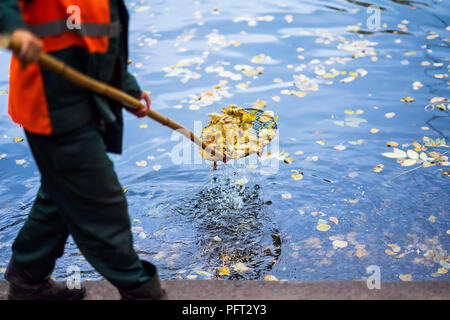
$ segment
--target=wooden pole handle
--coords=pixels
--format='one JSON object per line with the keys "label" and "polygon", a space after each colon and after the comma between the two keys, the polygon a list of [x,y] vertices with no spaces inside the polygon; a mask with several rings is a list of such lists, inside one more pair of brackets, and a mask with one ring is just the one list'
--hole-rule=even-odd
{"label": "wooden pole handle", "polygon": [[[139,101],[139,100],[124,92],[103,82],[97,80],[83,74],[67,65],[63,62],[46,53],[41,52],[38,62],[41,66],[65,78],[73,83],[97,93],[121,102],[130,108],[137,110],[147,107]],[[192,132],[176,122],[162,115],[155,111],[150,109],[147,114],[149,117],[163,125],[177,131],[189,139],[210,154],[215,161],[226,161],[226,157],[225,153],[220,152],[210,147],[202,140]],[[21,48],[21,44],[9,38],[9,48],[15,52],[19,52]]]}

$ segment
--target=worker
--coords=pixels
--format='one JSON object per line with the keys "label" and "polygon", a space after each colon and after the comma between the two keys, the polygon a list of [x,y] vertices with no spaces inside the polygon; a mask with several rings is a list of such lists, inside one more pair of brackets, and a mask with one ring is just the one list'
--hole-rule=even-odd
{"label": "worker", "polygon": [[148,94],[140,88],[133,76],[127,72],[128,58],[128,13],[123,0],[1,0],[0,5],[0,33],[10,34],[13,41],[21,43],[21,49],[12,56],[10,71],[9,106],[8,111],[13,121],[23,127],[29,145],[41,175],[41,184],[34,203],[25,222],[12,245],[12,256],[4,277],[9,283],[9,298],[18,300],[29,299],[60,299],[75,300],[83,298],[86,289],[69,288],[62,282],[55,281],[50,277],[57,259],[63,255],[65,244],[70,234],[87,261],[107,280],[117,287],[123,299],[167,299],[167,294],[161,287],[156,267],[147,261],[140,260],[134,249],[126,198],[107,152],[121,153],[123,128],[122,105],[103,96],[95,94],[39,66],[37,61],[41,51],[49,53],[73,68],[89,76],[112,85],[145,102],[146,108],[136,111],[127,110],[139,117],[146,116],[152,102]]}

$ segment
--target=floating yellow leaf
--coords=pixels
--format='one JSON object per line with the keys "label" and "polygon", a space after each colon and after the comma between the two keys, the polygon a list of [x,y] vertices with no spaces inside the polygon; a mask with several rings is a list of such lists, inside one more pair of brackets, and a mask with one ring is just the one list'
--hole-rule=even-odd
{"label": "floating yellow leaf", "polygon": [[386,143],[388,147],[397,147],[398,145],[398,143],[393,141],[389,141]]}
{"label": "floating yellow leaf", "polygon": [[248,180],[245,178],[242,178],[240,179],[235,182],[235,184],[243,186],[241,185],[244,185],[248,183]]}
{"label": "floating yellow leaf", "polygon": [[155,165],[152,167],[155,171],[159,171],[161,169],[161,165]]}
{"label": "floating yellow leaf", "polygon": [[389,119],[390,118],[394,117],[396,115],[395,112],[388,112],[390,113],[386,113],[385,116],[385,117]]}
{"label": "floating yellow leaf", "polygon": [[220,254],[219,258],[224,261],[224,262],[229,261],[231,260],[231,256],[228,254],[223,253],[221,254]]}
{"label": "floating yellow leaf", "polygon": [[258,168],[258,165],[254,164],[247,164],[247,168],[251,169],[255,169]]}
{"label": "floating yellow leaf", "polygon": [[351,82],[352,81],[356,78],[352,76],[349,77],[347,77],[345,78],[340,80],[340,82],[345,83]]}
{"label": "floating yellow leaf", "polygon": [[373,171],[376,172],[382,172],[384,167],[384,166],[383,164],[379,164],[375,167],[374,167]]}
{"label": "floating yellow leaf", "polygon": [[203,276],[210,277],[212,276],[212,274],[208,272],[200,270],[195,270],[196,273]]}
{"label": "floating yellow leaf", "polygon": [[298,91],[294,91],[293,94],[300,98],[302,98],[306,96],[306,92]]}
{"label": "floating yellow leaf", "polygon": [[362,141],[364,140],[360,139],[356,141],[349,141],[349,144],[356,145],[360,145],[364,142]]}
{"label": "floating yellow leaf", "polygon": [[407,150],[407,154],[409,158],[417,160],[419,159],[419,154],[417,152],[410,149],[411,150]]}
{"label": "floating yellow leaf", "polygon": [[230,272],[229,268],[228,266],[224,266],[218,270],[218,274],[224,276],[229,274]]}
{"label": "floating yellow leaf", "polygon": [[246,89],[248,88],[248,84],[244,83],[240,83],[235,86],[237,89]]}
{"label": "floating yellow leaf", "polygon": [[320,145],[324,145],[326,142],[323,140],[319,140],[315,142]]}
{"label": "floating yellow leaf", "polygon": [[343,248],[347,247],[348,243],[347,241],[341,240],[334,240],[332,244],[334,249],[341,248]]}
{"label": "floating yellow leaf", "polygon": [[413,98],[409,96],[407,97],[405,97],[401,99],[401,101],[410,103],[413,102],[414,102],[414,98]]}
{"label": "floating yellow leaf", "polygon": [[290,193],[286,193],[281,195],[282,197],[282,199],[289,200],[287,199],[292,199],[292,195]]}
{"label": "floating yellow leaf", "polygon": [[446,102],[444,101],[448,102],[449,100],[444,97],[434,97],[430,99],[430,103],[433,104],[441,102]]}
{"label": "floating yellow leaf", "polygon": [[136,164],[138,166],[143,167],[147,166],[147,161],[143,160],[141,161],[137,161]]}
{"label": "floating yellow leaf", "polygon": [[330,225],[323,223],[321,223],[317,225],[316,228],[317,230],[322,231],[328,231],[331,227]]}
{"label": "floating yellow leaf", "polygon": [[240,262],[236,263],[232,266],[235,271],[239,273],[243,273],[250,270],[251,269],[244,264],[244,263],[243,263]]}
{"label": "floating yellow leaf", "polygon": [[288,157],[284,159],[284,162],[288,164],[292,163],[294,160],[292,157]]}
{"label": "floating yellow leaf", "polygon": [[413,145],[415,148],[414,150],[417,151],[421,151],[422,149],[422,147],[414,138]]}
{"label": "floating yellow leaf", "polygon": [[338,218],[334,217],[330,217],[329,220],[336,224],[338,224],[339,221]]}
{"label": "floating yellow leaf", "polygon": [[412,279],[412,275],[410,274],[400,274],[399,276],[400,280],[405,281],[410,281]]}
{"label": "floating yellow leaf", "polygon": [[436,217],[432,215],[427,219],[431,222],[434,223],[436,221]]}
{"label": "floating yellow leaf", "polygon": [[438,273],[443,274],[445,274],[449,271],[447,269],[443,268],[439,268],[438,271]]}
{"label": "floating yellow leaf", "polygon": [[302,180],[303,178],[303,174],[299,172],[295,173],[294,173],[290,176],[295,180]]}
{"label": "floating yellow leaf", "polygon": [[266,106],[268,104],[264,101],[259,100],[255,102],[254,101],[253,106],[255,106],[257,108],[262,108]]}
{"label": "floating yellow leaf", "polygon": [[260,63],[267,62],[271,60],[271,57],[269,56],[264,55],[266,54],[259,54],[261,55],[254,56],[251,60],[252,63]]}
{"label": "floating yellow leaf", "polygon": [[390,249],[386,249],[385,252],[386,254],[391,255],[395,255],[398,254],[394,252]]}
{"label": "floating yellow leaf", "polygon": [[405,167],[411,166],[417,163],[417,160],[415,159],[405,159],[407,160],[403,161],[401,165]]}
{"label": "floating yellow leaf", "polygon": [[365,255],[366,255],[366,253],[365,249],[357,249],[356,253],[354,254],[359,258],[360,258]]}
{"label": "floating yellow leaf", "polygon": [[139,125],[139,128],[143,129],[148,128],[148,124],[143,124]]}
{"label": "floating yellow leaf", "polygon": [[390,158],[397,158],[397,159],[401,158],[405,158],[407,157],[407,153],[397,148],[394,148],[394,152],[392,152],[382,153],[383,156]]}
{"label": "floating yellow leaf", "polygon": [[342,151],[346,149],[347,148],[343,145],[338,145],[334,146],[334,149],[337,150]]}
{"label": "floating yellow leaf", "polygon": [[12,140],[15,142],[20,142],[24,141],[24,138],[18,137],[16,137]]}
{"label": "floating yellow leaf", "polygon": [[379,129],[375,128],[373,128],[369,131],[373,134],[380,132],[379,131]]}

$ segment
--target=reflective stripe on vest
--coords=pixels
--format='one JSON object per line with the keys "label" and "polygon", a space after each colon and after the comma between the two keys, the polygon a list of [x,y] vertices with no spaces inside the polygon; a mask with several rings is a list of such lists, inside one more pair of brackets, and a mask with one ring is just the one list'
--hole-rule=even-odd
{"label": "reflective stripe on vest", "polygon": [[[110,39],[119,36],[121,29],[120,23],[111,21],[110,0],[18,0],[23,20],[32,32],[42,40],[44,52],[52,52],[66,49],[72,47],[80,47],[85,49],[88,54],[104,54],[108,52]],[[66,103],[65,96],[53,95],[51,102],[46,95],[46,90],[54,90],[58,87],[46,88],[39,64],[30,64],[25,68],[21,68],[17,59],[13,56],[10,70],[9,113],[13,121],[21,125],[26,130],[35,134],[48,135],[53,134],[53,127],[51,121],[51,114],[58,106]],[[71,30],[67,25],[68,20],[80,22],[80,28]],[[79,19],[73,20],[73,13],[68,9],[72,6],[77,6],[79,14]]]}
{"label": "reflective stripe on vest", "polygon": [[121,31],[121,27],[120,22],[116,21],[110,24],[87,23],[83,23],[79,25],[80,28],[69,29],[67,25],[67,20],[59,20],[50,22],[37,25],[29,25],[28,27],[31,32],[38,37],[54,36],[59,35],[65,32],[73,32],[78,34],[82,36],[97,37],[106,37],[111,38],[119,36]]}

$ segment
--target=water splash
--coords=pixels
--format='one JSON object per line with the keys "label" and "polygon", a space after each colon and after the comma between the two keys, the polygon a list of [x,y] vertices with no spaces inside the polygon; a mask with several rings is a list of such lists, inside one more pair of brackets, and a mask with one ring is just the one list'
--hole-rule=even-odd
{"label": "water splash", "polygon": [[[270,201],[265,202],[260,195],[261,186],[256,183],[249,183],[245,185],[239,185],[234,182],[239,173],[237,166],[226,166],[214,173],[204,187],[189,198],[183,200],[183,206],[174,208],[175,212],[181,213],[190,219],[196,234],[196,244],[198,248],[197,257],[205,266],[216,267],[223,265],[230,265],[231,273],[228,278],[232,279],[244,277],[232,268],[236,263],[243,263],[250,268],[245,274],[245,278],[250,279],[259,278],[273,266],[281,252],[281,241],[279,232],[270,217]],[[214,237],[219,237],[220,241],[214,240]]]}

